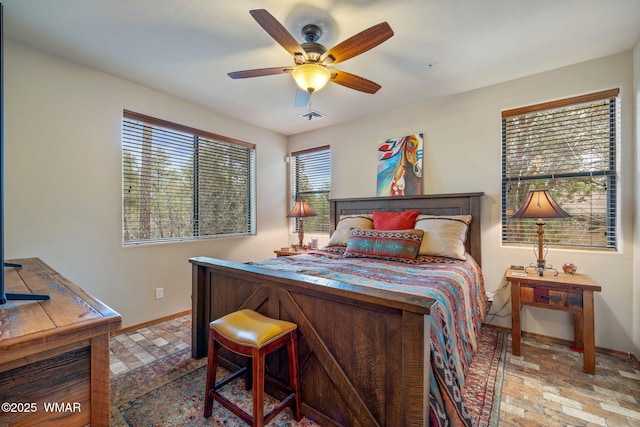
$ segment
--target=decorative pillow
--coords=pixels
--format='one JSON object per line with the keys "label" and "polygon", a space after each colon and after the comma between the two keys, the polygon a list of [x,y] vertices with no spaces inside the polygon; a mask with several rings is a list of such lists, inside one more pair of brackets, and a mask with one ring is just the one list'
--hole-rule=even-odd
{"label": "decorative pillow", "polygon": [[410,211],[395,212],[373,211],[373,228],[379,230],[400,230],[413,229],[416,218],[419,214],[419,210],[408,210]]}
{"label": "decorative pillow", "polygon": [[420,255],[437,256],[442,256],[462,260],[466,260],[465,253],[465,243],[467,234],[468,226],[472,219],[471,215],[444,216],[418,215],[415,224],[415,228],[425,231],[422,241],[419,253]]}
{"label": "decorative pillow", "polygon": [[357,228],[360,229],[373,229],[373,220],[371,214],[356,214],[352,215],[341,215],[338,224],[327,245],[328,246],[347,246],[350,230]]}
{"label": "decorative pillow", "polygon": [[410,229],[402,230],[376,230],[354,229],[349,234],[349,238],[347,246],[344,252],[344,257],[374,258],[379,259],[415,263],[424,232],[421,230]]}

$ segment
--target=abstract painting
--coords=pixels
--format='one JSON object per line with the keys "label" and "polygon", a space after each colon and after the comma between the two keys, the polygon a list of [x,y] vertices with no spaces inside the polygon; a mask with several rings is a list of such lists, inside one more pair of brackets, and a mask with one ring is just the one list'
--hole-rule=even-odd
{"label": "abstract painting", "polygon": [[401,137],[388,139],[380,142],[378,148],[377,191],[377,196],[422,195],[422,187],[423,139],[423,134],[414,134]]}

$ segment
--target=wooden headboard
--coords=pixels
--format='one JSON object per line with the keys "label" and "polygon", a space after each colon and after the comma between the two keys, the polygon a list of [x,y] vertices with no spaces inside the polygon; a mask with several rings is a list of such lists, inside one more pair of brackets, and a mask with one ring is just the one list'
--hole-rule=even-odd
{"label": "wooden headboard", "polygon": [[331,233],[335,230],[341,215],[369,213],[375,211],[402,211],[416,209],[423,214],[436,215],[472,215],[472,220],[468,232],[466,243],[466,249],[481,266],[481,198],[485,193],[478,192],[474,193],[464,193],[431,195],[388,197],[330,199]]}

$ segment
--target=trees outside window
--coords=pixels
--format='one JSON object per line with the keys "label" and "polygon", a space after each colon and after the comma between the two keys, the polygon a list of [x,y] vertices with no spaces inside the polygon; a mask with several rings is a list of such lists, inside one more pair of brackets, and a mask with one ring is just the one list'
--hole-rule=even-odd
{"label": "trees outside window", "polygon": [[[291,153],[291,189],[290,196],[291,206],[295,205],[295,201],[301,198],[307,201],[312,210],[318,215],[304,218],[304,229],[306,233],[323,234],[330,234],[329,202],[331,183],[331,155],[329,145],[317,148]],[[292,222],[293,231],[298,232],[298,220],[294,218]]]}
{"label": "trees outside window", "polygon": [[506,244],[528,244],[536,240],[535,220],[509,219],[521,204],[529,191],[536,189],[548,189],[558,204],[573,217],[567,219],[546,221],[545,236],[547,245],[580,248],[615,249],[617,224],[616,205],[617,179],[617,157],[618,89],[615,89],[502,112],[502,241]]}
{"label": "trees outside window", "polygon": [[251,144],[124,110],[122,131],[123,209],[123,244],[131,244],[238,235],[255,234],[255,146]]}

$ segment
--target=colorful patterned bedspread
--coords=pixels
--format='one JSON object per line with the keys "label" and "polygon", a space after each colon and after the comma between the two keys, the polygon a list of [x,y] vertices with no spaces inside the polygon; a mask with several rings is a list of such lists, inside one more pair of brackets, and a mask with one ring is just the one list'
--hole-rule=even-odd
{"label": "colorful patterned bedspread", "polygon": [[467,254],[468,261],[459,261],[436,257],[421,257],[418,265],[364,258],[344,258],[342,254],[343,248],[331,247],[301,255],[258,261],[251,264],[273,269],[289,271],[316,276],[348,283],[430,297],[438,301],[431,313],[430,426],[472,426],[472,415],[462,399],[461,389],[467,371],[477,347],[477,338],[488,307],[481,270],[475,261]]}

